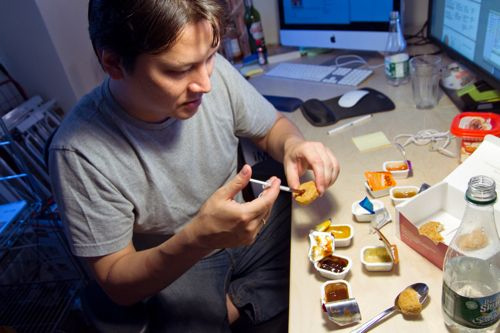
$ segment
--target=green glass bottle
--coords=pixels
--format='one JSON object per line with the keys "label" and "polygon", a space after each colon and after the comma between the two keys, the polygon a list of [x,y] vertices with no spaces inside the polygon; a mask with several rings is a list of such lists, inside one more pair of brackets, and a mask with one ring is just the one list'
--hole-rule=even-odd
{"label": "green glass bottle", "polygon": [[244,18],[248,33],[250,47],[251,53],[257,53],[259,47],[262,48],[263,53],[267,56],[267,51],[265,43],[263,29],[260,14],[257,9],[253,5],[253,0],[245,0],[245,11]]}

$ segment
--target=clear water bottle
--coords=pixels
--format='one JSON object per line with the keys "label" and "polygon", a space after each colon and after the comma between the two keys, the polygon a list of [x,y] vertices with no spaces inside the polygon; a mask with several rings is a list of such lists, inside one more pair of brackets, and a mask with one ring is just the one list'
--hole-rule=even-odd
{"label": "clear water bottle", "polygon": [[394,86],[407,83],[409,80],[409,57],[406,51],[406,42],[403,35],[400,23],[399,12],[393,10],[390,15],[390,22],[388,35],[384,55],[385,72],[388,83]]}
{"label": "clear water bottle", "polygon": [[442,307],[445,323],[452,332],[497,332],[500,315],[500,243],[495,223],[493,204],[496,200],[495,183],[491,178],[484,176],[477,176],[470,179],[466,195],[466,206],[462,222],[448,248],[443,265]]}

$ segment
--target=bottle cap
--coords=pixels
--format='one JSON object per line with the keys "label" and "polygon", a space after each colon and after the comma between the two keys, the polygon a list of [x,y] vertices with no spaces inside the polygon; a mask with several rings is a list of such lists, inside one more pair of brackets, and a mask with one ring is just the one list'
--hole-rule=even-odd
{"label": "bottle cap", "polygon": [[466,193],[466,199],[471,202],[479,205],[490,204],[496,201],[497,195],[495,189],[495,182],[492,178],[482,175],[478,175],[480,176],[475,176],[470,179]]}

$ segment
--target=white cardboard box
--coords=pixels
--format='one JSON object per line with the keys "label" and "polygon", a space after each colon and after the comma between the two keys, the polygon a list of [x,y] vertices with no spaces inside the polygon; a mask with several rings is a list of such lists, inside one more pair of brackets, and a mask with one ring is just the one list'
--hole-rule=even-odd
{"label": "white cardboard box", "polygon": [[[448,246],[454,235],[459,225],[465,209],[465,194],[470,178],[479,175],[485,175],[495,179],[498,198],[494,206],[497,231],[500,231],[500,138],[488,135],[476,151],[442,181],[423,192],[396,207],[396,233],[401,240],[425,257],[435,265],[442,269],[443,260]],[[430,220],[442,222],[444,229],[441,233],[445,241],[436,245],[426,237],[419,235],[417,227]]]}

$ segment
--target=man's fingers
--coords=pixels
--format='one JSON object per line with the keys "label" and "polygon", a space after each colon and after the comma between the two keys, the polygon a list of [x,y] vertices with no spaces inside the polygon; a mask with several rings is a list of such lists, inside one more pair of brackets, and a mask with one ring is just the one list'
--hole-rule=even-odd
{"label": "man's fingers", "polygon": [[233,199],[242,189],[246,187],[250,179],[252,174],[252,170],[250,166],[246,164],[242,168],[238,174],[220,189],[219,193],[221,193],[225,199]]}
{"label": "man's fingers", "polygon": [[331,179],[329,185],[332,185],[336,180],[340,172],[340,166],[336,158],[330,150],[327,150],[327,153],[329,157],[332,164],[332,168]]}
{"label": "man's fingers", "polygon": [[267,202],[274,203],[274,202],[279,194],[280,190],[279,185],[280,187],[281,181],[279,178],[273,176],[273,177],[268,180],[267,182],[271,184],[270,186],[265,188],[258,197],[263,199]]}
{"label": "man's fingers", "polygon": [[278,177],[273,177],[268,181],[272,186],[267,187],[263,190],[259,196],[252,201],[245,204],[247,208],[251,211],[251,218],[258,220],[262,217],[267,215],[270,211],[279,194],[281,181]]}
{"label": "man's fingers", "polygon": [[295,162],[291,161],[290,160],[285,167],[288,186],[292,188],[298,188],[300,185],[299,172]]}

